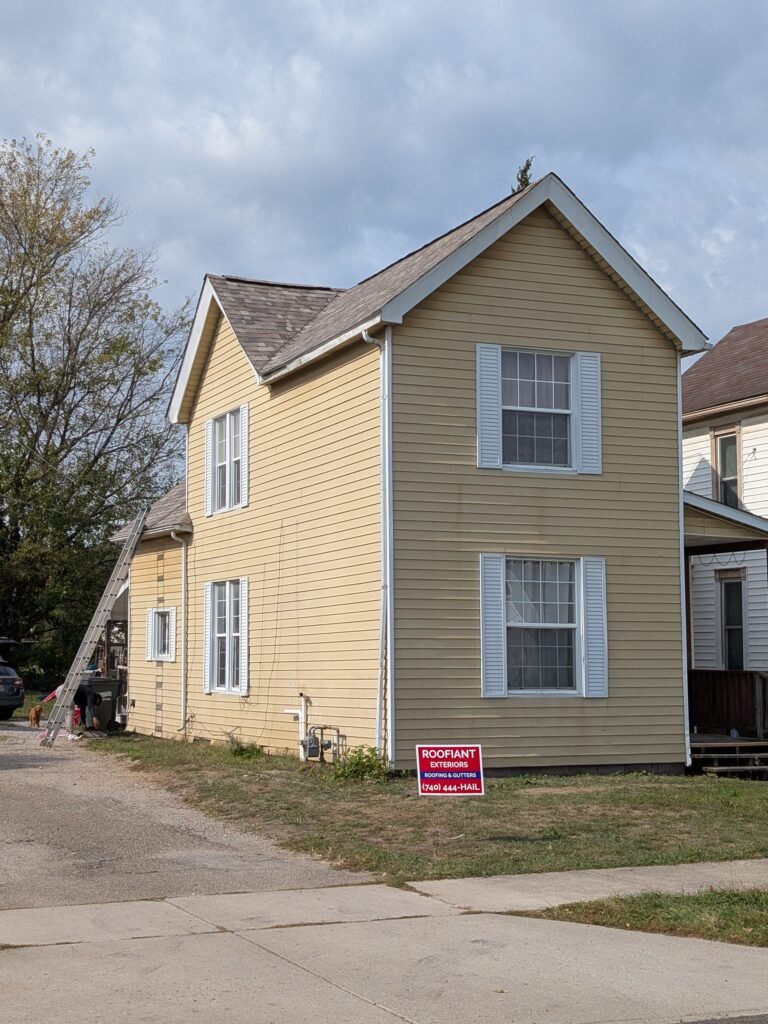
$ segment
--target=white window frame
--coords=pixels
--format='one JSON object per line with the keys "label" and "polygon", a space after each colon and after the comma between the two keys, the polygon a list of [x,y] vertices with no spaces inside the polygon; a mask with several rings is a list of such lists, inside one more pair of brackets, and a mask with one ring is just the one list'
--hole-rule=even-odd
{"label": "white window frame", "polygon": [[[559,349],[539,349],[534,345],[515,346],[481,343],[476,345],[477,466],[481,469],[513,473],[563,475],[599,475],[603,474],[602,455],[602,362],[600,353],[583,351],[566,351]],[[539,464],[503,463],[503,412],[505,408],[517,411],[548,412],[554,413],[560,411],[517,406],[505,406],[503,402],[502,359],[504,352],[558,356],[570,359],[569,466]]]}
{"label": "white window frame", "polygon": [[502,423],[504,410],[522,413],[565,415],[568,417],[568,460],[566,465],[515,462],[509,463],[503,461],[503,433],[502,437],[502,469],[509,471],[520,472],[576,473],[576,442],[578,430],[577,389],[576,359],[574,352],[554,351],[542,349],[502,346],[501,363],[502,369],[504,352],[514,352],[518,355],[528,355],[534,357],[534,366],[538,355],[566,358],[569,363],[569,409],[519,405],[513,406],[505,404],[503,398],[503,371],[501,381],[502,392],[501,401]]}
{"label": "white window frame", "polygon": [[[232,695],[244,697],[248,695],[248,645],[249,599],[248,578],[241,577],[216,580],[205,584],[204,617],[204,691],[209,694]],[[220,629],[218,602],[220,588],[224,588],[224,629]],[[220,669],[219,652],[223,639],[224,665],[223,683],[220,679]],[[235,597],[238,604],[237,629],[235,629]]]}
{"label": "white window frame", "polygon": [[[248,404],[243,404],[207,421],[205,427],[205,515],[215,515],[248,506],[248,477],[249,427]],[[222,468],[224,472],[225,501],[219,502],[219,472]],[[224,453],[220,461],[218,435],[223,429]],[[239,478],[239,495],[234,494],[236,474],[235,467]],[[237,419],[239,444],[234,443],[234,428]]]}
{"label": "white window frame", "polygon": [[[608,636],[606,582],[606,559],[600,556],[579,556],[570,554],[489,552],[480,554],[480,615],[481,693],[485,699],[544,697],[601,699],[608,697]],[[574,615],[576,622],[574,645],[574,689],[531,688],[509,689],[507,665],[507,631],[509,625],[522,626],[529,624],[508,624],[507,617],[506,579],[507,563],[509,559],[520,560],[572,562],[574,566]],[[552,624],[530,624],[532,628],[550,628]]]}
{"label": "white window frame", "polygon": [[[147,610],[146,660],[156,662],[174,662],[176,658],[176,607],[156,607]],[[161,633],[160,626],[160,619],[167,616],[168,623],[168,649],[164,652],[159,651],[159,642]]]}
{"label": "white window frame", "polygon": [[573,668],[574,686],[570,688],[533,687],[509,688],[507,683],[507,696],[558,696],[567,697],[584,695],[584,674],[582,661],[583,641],[582,561],[576,558],[539,557],[509,555],[505,557],[505,579],[506,577],[506,564],[510,561],[527,561],[568,563],[574,566],[574,623],[565,625],[553,623],[509,623],[507,616],[507,601],[504,602],[504,642],[506,647],[507,636],[510,629],[567,629],[572,632],[574,637],[573,652],[574,663]]}

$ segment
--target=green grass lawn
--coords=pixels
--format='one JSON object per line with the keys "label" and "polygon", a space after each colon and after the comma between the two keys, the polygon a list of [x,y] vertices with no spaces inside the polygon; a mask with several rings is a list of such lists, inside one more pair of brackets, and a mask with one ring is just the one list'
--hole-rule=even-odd
{"label": "green grass lawn", "polygon": [[209,813],[266,834],[288,848],[313,853],[347,868],[371,870],[396,885],[408,880],[606,867],[677,863],[768,856],[768,786],[758,782],[704,778],[663,777],[640,774],[607,776],[530,776],[488,780],[485,798],[433,799],[418,796],[413,778],[396,778],[388,782],[338,782],[329,769],[280,756],[242,757],[223,747],[121,735],[90,745],[104,755],[118,756]]}
{"label": "green grass lawn", "polygon": [[754,946],[768,946],[768,891],[712,890],[690,895],[647,894],[565,905],[530,916],[618,928],[693,937]]}

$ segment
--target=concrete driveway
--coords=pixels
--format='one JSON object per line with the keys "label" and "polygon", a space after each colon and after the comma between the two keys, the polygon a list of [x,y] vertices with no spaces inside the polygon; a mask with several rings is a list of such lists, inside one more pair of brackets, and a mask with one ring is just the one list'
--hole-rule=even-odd
{"label": "concrete driveway", "polygon": [[43,1016],[56,1024],[217,1021],[239,1024],[305,1024],[307,1020],[345,1024],[543,1024],[589,1024],[630,1021],[654,1024],[744,1017],[766,1024],[768,1011],[768,950],[521,918],[493,912],[464,912],[449,898],[396,890],[337,872],[314,860],[286,855],[264,841],[215,824],[177,804],[174,797],[86,752],[62,746],[51,754],[0,733],[0,800],[4,809],[1,877],[6,908],[0,917],[0,993],[3,1020],[34,1024]]}

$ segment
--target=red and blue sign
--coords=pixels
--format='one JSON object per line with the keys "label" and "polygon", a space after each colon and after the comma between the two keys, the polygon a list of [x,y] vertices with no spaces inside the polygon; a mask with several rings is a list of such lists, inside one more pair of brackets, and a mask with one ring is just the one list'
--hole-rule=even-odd
{"label": "red and blue sign", "polygon": [[432,744],[416,746],[419,795],[432,796],[484,796],[484,784],[481,745],[458,745]]}

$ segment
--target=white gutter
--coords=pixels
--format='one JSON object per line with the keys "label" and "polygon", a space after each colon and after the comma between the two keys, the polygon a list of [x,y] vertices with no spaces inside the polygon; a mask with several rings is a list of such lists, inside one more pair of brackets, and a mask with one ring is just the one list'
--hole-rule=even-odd
{"label": "white gutter", "polygon": [[686,767],[692,764],[690,732],[688,678],[688,632],[686,598],[688,582],[687,573],[688,564],[685,552],[685,534],[684,511],[685,498],[683,475],[682,388],[682,361],[679,355],[677,362],[677,418],[678,452],[679,504],[679,533],[680,589],[682,636],[683,711],[684,715]]}
{"label": "white gutter", "polygon": [[383,471],[384,483],[383,499],[384,517],[382,534],[384,539],[386,555],[385,574],[387,611],[386,616],[387,714],[387,757],[391,766],[395,765],[395,678],[394,593],[393,483],[392,402],[392,348],[393,328],[389,325],[385,331],[385,341],[383,353],[383,377],[386,400],[383,418],[384,422],[383,445],[385,456]]}
{"label": "white gutter", "polygon": [[182,546],[182,592],[180,637],[181,643],[180,717],[178,732],[186,732],[187,722],[187,561],[188,541],[180,536],[175,531],[171,531],[170,538]]}

